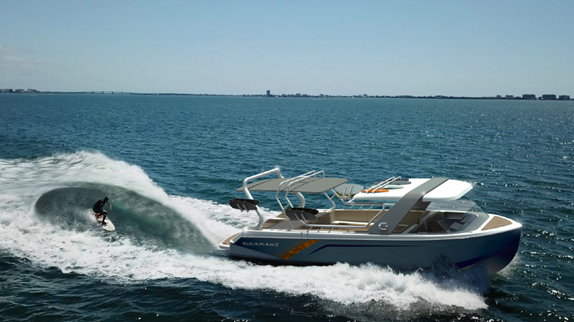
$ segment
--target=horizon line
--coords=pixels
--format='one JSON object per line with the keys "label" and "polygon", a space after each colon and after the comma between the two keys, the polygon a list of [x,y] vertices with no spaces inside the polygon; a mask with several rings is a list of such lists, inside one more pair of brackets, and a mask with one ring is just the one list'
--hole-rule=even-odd
{"label": "horizon line", "polygon": [[33,89],[0,89],[0,94],[80,94],[137,95],[164,95],[187,96],[221,96],[244,97],[290,98],[383,98],[399,98],[428,99],[493,99],[516,100],[560,100],[565,101],[572,100],[569,95],[543,94],[540,97],[535,94],[524,94],[521,96],[510,95],[480,96],[463,96],[441,95],[372,95],[364,94],[354,95],[332,94],[306,94],[302,93],[290,94],[270,94],[263,93],[259,94],[225,94],[203,93],[187,93],[165,92],[136,92],[114,91],[40,91]]}

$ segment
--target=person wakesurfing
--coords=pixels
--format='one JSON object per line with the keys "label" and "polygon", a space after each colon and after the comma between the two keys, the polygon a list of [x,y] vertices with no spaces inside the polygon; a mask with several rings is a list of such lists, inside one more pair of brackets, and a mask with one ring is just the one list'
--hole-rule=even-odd
{"label": "person wakesurfing", "polygon": [[107,196],[103,199],[99,200],[95,203],[93,207],[93,211],[95,212],[94,216],[98,219],[102,216],[103,216],[102,223],[102,225],[106,225],[105,221],[107,217],[107,213],[103,208],[106,203],[108,204],[111,213],[112,207],[110,203],[107,201],[109,200]]}

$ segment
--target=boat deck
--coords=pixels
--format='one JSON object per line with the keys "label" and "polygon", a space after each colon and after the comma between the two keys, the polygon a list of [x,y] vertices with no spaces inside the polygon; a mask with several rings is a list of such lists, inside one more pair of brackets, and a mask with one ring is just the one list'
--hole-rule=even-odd
{"label": "boat deck", "polygon": [[229,237],[222,242],[221,241],[221,245],[228,246],[230,245],[230,241],[235,237],[240,234],[238,233],[235,234]]}
{"label": "boat deck", "polygon": [[511,224],[511,221],[499,216],[494,216],[482,229],[482,231],[491,230],[489,229],[494,229],[506,226]]}
{"label": "boat deck", "polygon": [[[472,227],[477,228],[489,219],[488,215],[479,216],[475,214],[462,212],[411,210],[408,214],[399,224],[394,230],[392,234],[419,233],[448,233],[461,232],[472,223]],[[378,210],[350,210],[333,210],[320,213],[317,220],[308,222],[308,224],[319,225],[332,225],[337,227],[324,228],[318,227],[308,227],[302,224],[300,221],[292,220],[290,224],[285,215],[282,213],[276,217],[266,220],[262,227],[263,230],[290,230],[293,224],[293,230],[324,231],[345,231],[351,233],[359,233],[365,234],[373,224],[366,225],[378,212]],[[483,231],[503,227],[512,224],[512,222],[500,216],[493,216],[482,229]],[[381,215],[383,219],[387,211]],[[359,228],[355,226],[366,226]]]}
{"label": "boat deck", "polygon": [[[483,226],[481,230],[484,231],[503,227],[512,224],[511,221],[496,215],[490,217],[485,214],[479,215],[471,213],[459,212],[431,211],[415,210],[409,213],[394,230],[392,234],[419,234],[454,233],[478,229]],[[262,230],[271,231],[284,230],[319,232],[342,232],[358,234],[368,234],[368,229],[374,224],[366,225],[378,212],[378,210],[366,210],[332,210],[323,212],[317,220],[310,222],[312,224],[334,225],[335,227],[328,228],[314,227],[307,227],[299,221],[292,220],[291,225],[283,212],[276,217],[266,220],[262,227]],[[229,237],[220,244],[223,246],[229,246],[232,239],[236,237],[239,233]],[[361,225],[367,226],[362,228],[348,226],[361,226]],[[386,212],[382,213],[383,218]],[[290,228],[292,223],[293,229]]]}
{"label": "boat deck", "polygon": [[[345,231],[351,233],[366,233],[373,223],[367,225],[380,210],[374,210],[347,209],[345,210],[333,210],[321,212],[316,220],[307,223],[314,225],[330,225],[339,227],[322,228],[320,227],[307,227],[298,221],[292,220],[290,224],[284,213],[269,219],[263,224],[262,229],[267,230],[289,230],[293,224],[293,230],[326,231]],[[423,232],[432,233],[449,231],[449,226],[442,222],[436,223],[445,220],[445,212],[433,212],[421,210],[411,210],[393,231],[394,234],[403,233],[414,233]],[[462,220],[464,214],[457,214],[456,220]],[[452,220],[452,213],[447,213],[447,219]],[[384,217],[387,212],[386,210],[380,216]],[[462,227],[463,224],[455,228]],[[366,226],[364,227],[355,227],[357,226]]]}

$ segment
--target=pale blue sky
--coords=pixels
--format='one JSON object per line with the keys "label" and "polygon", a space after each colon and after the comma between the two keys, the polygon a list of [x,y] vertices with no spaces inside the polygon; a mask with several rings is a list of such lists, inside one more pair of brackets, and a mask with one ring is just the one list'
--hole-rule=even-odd
{"label": "pale blue sky", "polygon": [[275,93],[403,95],[456,95],[477,96],[533,93],[539,95],[546,93],[574,95],[574,1],[459,1],[157,1],[0,1],[0,88],[31,88],[55,91],[89,91],[94,90],[140,92],[213,93],[227,94],[263,93],[268,89]]}

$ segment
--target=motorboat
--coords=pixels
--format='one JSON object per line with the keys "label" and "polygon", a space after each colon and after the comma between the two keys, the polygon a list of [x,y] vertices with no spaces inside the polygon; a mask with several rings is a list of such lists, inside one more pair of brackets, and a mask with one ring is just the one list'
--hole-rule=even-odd
{"label": "motorboat", "polygon": [[[391,177],[367,187],[349,183],[347,179],[326,177],[324,171],[311,171],[295,177],[283,177],[279,167],[247,178],[236,192],[244,192],[246,197],[229,200],[230,207],[244,211],[253,211],[260,217],[257,226],[246,228],[221,242],[219,248],[228,251],[230,257],[251,259],[279,264],[304,265],[322,265],[342,262],[354,265],[370,263],[402,270],[432,267],[436,260],[447,260],[458,268],[484,267],[491,274],[498,272],[510,263],[518,250],[522,225],[514,220],[497,215],[483,212],[472,201],[460,199],[473,188],[471,183],[439,177],[426,179]],[[260,202],[252,197],[251,192],[274,192],[280,209],[277,216],[265,219],[260,208]],[[305,197],[321,206],[316,208],[307,206]],[[296,195],[299,205],[293,205]]]}

